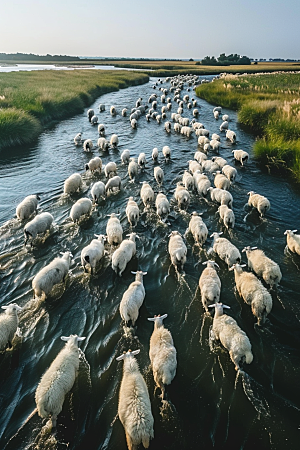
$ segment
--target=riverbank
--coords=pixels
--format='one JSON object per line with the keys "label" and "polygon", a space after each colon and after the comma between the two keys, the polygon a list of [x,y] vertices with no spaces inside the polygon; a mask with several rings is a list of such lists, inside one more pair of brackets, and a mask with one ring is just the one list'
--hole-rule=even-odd
{"label": "riverbank", "polygon": [[300,183],[300,73],[278,73],[274,74],[265,74],[243,75],[238,76],[230,75],[222,76],[219,80],[196,87],[196,95],[213,104],[217,104],[238,111],[238,121],[256,133],[258,137],[253,149],[255,157],[270,170],[288,171],[296,181]]}
{"label": "riverbank", "polygon": [[103,94],[131,86],[147,83],[149,79],[148,74],[125,71],[93,71],[89,70],[67,71],[56,71],[13,72],[0,74],[0,149],[9,146],[29,143],[36,139],[44,128],[52,125],[59,120],[65,119],[81,112],[97,98]]}

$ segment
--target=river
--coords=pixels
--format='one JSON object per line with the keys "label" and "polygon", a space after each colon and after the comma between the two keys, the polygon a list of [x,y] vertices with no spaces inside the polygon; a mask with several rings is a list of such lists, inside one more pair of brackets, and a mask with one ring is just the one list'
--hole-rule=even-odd
{"label": "river", "polygon": [[[19,325],[23,336],[14,338],[12,349],[0,354],[0,448],[9,450],[32,449],[58,449],[123,450],[127,449],[124,430],[117,416],[119,388],[122,376],[122,362],[117,362],[116,357],[129,348],[141,350],[137,360],[148,387],[154,418],[154,440],[149,444],[152,449],[254,449],[297,449],[300,441],[300,396],[299,392],[300,358],[300,281],[299,277],[300,257],[285,252],[286,240],[283,231],[300,227],[300,192],[283,176],[274,176],[262,171],[253,160],[251,150],[255,138],[238,126],[236,112],[223,109],[231,117],[230,128],[237,132],[237,143],[232,145],[221,135],[221,155],[234,165],[231,149],[240,147],[250,153],[250,159],[245,168],[237,165],[238,177],[232,188],[236,226],[229,234],[218,221],[216,205],[202,201],[194,194],[188,210],[202,212],[210,234],[219,229],[241,250],[248,245],[257,246],[280,265],[283,276],[280,286],[272,292],[273,308],[264,327],[258,329],[249,307],[234,292],[234,276],[220,260],[221,300],[232,308],[227,313],[236,319],[251,341],[254,358],[252,364],[245,366],[245,373],[237,374],[226,350],[220,347],[210,349],[209,334],[212,318],[205,316],[200,297],[198,282],[212,239],[208,240],[201,251],[187,238],[188,253],[185,274],[178,279],[171,266],[167,249],[169,232],[176,229],[185,234],[190,215],[172,207],[168,225],[160,225],[155,214],[144,214],[139,194],[141,181],[148,180],[157,193],[158,187],[153,177],[152,148],[157,147],[160,153],[159,162],[165,173],[163,191],[171,201],[176,184],[197,148],[195,134],[189,139],[173,132],[167,135],[162,124],[140,118],[136,131],[131,128],[129,119],[121,116],[122,107],[132,108],[140,96],[146,104],[155,80],[151,78],[148,84],[132,87],[104,95],[91,106],[105,125],[108,140],[113,132],[119,135],[119,146],[107,154],[100,154],[104,164],[111,160],[116,162],[124,185],[121,192],[108,198],[82,226],[71,224],[68,218],[72,204],[81,196],[90,196],[91,183],[105,176],[92,176],[83,169],[92,156],[74,145],[73,138],[79,132],[96,144],[98,137],[97,127],[92,127],[84,112],[45,131],[33,145],[6,149],[0,152],[0,257],[1,306],[16,301],[22,308]],[[73,389],[66,397],[63,410],[59,416],[56,436],[48,437],[44,421],[36,415],[14,436],[35,406],[34,394],[40,378],[64,345],[59,337],[76,333],[87,338],[79,345],[85,356]],[[137,243],[137,257],[130,264],[121,279],[113,274],[108,254],[101,268],[92,278],[84,273],[80,264],[80,252],[96,234],[105,233],[108,213],[119,212],[125,236],[129,230],[124,208],[130,194],[140,203],[141,218],[136,230],[140,237]],[[171,385],[167,387],[167,402],[162,403],[154,383],[148,354],[153,325],[147,318],[166,313],[165,326],[171,331],[177,351],[178,364],[177,373]],[[34,193],[41,195],[40,211],[48,211],[54,216],[55,226],[47,240],[32,248],[24,246],[23,224],[14,218],[16,206],[26,196]],[[42,302],[33,299],[32,280],[39,270],[61,252],[69,249],[75,257],[65,291],[60,290],[54,298]],[[125,291],[134,278],[130,271],[139,268],[149,273],[144,278],[146,294],[134,333],[125,335],[119,312],[119,304]],[[145,173],[140,173],[136,183],[128,183],[127,166],[121,165],[120,154],[127,147],[133,157],[144,151],[148,161]],[[272,208],[262,220],[252,213],[245,221],[247,194],[251,189],[269,198]],[[85,191],[68,198],[62,195],[64,180],[76,171],[84,177]],[[210,131],[219,133],[220,121],[214,119],[211,104],[199,99],[200,120]],[[168,144],[172,152],[171,163],[165,163],[160,150]],[[115,104],[118,114],[113,118],[108,111]],[[106,104],[106,111],[99,114],[98,103]],[[192,113],[185,106],[183,116],[192,118]],[[173,106],[167,117],[178,108],[172,101]],[[93,156],[100,155],[94,147]]]}

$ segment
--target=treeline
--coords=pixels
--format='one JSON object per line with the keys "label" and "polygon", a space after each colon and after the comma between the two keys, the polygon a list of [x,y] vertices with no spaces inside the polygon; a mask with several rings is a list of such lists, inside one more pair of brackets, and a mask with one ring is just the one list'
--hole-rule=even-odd
{"label": "treeline", "polygon": [[200,65],[218,65],[222,66],[231,65],[250,65],[251,61],[249,57],[236,54],[225,55],[225,53],[222,53],[218,58],[207,56],[200,61],[195,64]]}
{"label": "treeline", "polygon": [[16,53],[8,54],[4,53],[0,53],[0,60],[11,61],[65,61],[69,61],[80,60],[80,58],[76,56],[56,55],[49,55],[51,54],[43,55],[38,55],[30,53],[30,54],[21,53]]}

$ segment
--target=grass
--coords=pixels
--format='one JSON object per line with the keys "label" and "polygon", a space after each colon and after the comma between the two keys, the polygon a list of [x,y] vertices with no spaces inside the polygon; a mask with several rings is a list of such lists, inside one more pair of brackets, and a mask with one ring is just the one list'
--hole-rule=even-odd
{"label": "grass", "polygon": [[268,74],[242,75],[226,75],[211,83],[200,85],[196,90],[197,95],[211,103],[227,107],[238,111],[238,121],[255,132],[259,138],[254,145],[254,156],[270,169],[289,171],[297,182],[300,182],[300,73],[270,73]]}
{"label": "grass", "polygon": [[0,73],[0,148],[12,145],[29,143],[36,138],[43,128],[53,123],[81,112],[102,94],[130,86],[148,82],[149,78],[147,74],[125,71],[101,71],[91,70],[53,71],[44,71]]}

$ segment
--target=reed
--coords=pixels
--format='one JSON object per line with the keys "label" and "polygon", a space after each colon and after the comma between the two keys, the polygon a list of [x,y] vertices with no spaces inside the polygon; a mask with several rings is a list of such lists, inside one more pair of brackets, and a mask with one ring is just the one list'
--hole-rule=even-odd
{"label": "reed", "polygon": [[12,72],[0,74],[0,148],[12,145],[28,143],[35,139],[43,128],[59,120],[70,117],[81,112],[102,94],[130,86],[148,82],[149,78],[147,74],[125,71],[101,71],[91,70],[53,71]]}

